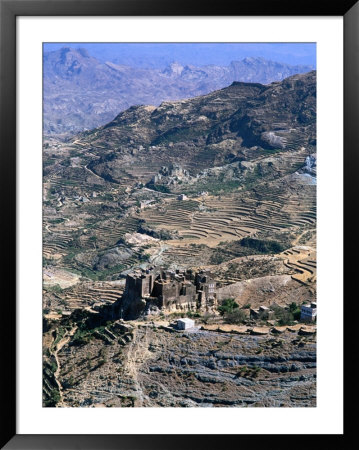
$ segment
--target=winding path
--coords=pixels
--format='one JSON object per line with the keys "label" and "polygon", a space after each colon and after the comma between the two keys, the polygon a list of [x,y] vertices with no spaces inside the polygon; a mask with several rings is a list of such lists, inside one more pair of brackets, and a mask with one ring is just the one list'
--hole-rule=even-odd
{"label": "winding path", "polygon": [[66,332],[62,339],[57,343],[54,350],[52,350],[52,344],[50,347],[50,354],[54,356],[56,362],[57,368],[55,372],[54,373],[54,378],[57,385],[60,397],[60,399],[56,406],[57,407],[62,407],[66,406],[66,405],[63,398],[63,393],[62,386],[59,380],[59,376],[61,368],[60,363],[58,357],[58,353],[62,348],[65,345],[69,342],[71,338],[77,330],[77,326],[74,326],[70,331]]}

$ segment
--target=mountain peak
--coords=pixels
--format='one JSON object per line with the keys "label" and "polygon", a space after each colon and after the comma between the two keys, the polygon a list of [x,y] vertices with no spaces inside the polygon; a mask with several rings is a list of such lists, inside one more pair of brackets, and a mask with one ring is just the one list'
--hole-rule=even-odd
{"label": "mountain peak", "polygon": [[[111,61],[103,62],[93,57],[84,49],[65,46],[60,49],[44,53],[44,100],[48,100],[44,118],[44,124],[47,134],[80,131],[106,124],[123,111],[132,105],[147,104],[158,106],[164,101],[178,100],[202,95],[228,86],[233,82],[268,84],[300,72],[308,72],[310,68],[303,66],[292,66],[258,58],[246,58],[240,61],[234,61],[228,66],[196,66],[174,61],[165,69],[142,69],[116,64]],[[243,90],[239,84],[234,90]]]}
{"label": "mountain peak", "polygon": [[179,62],[174,61],[176,62],[172,62],[166,69],[164,69],[163,73],[170,76],[180,76],[184,69],[184,65],[183,67]]}
{"label": "mountain peak", "polygon": [[83,48],[78,48],[76,49],[79,54],[83,57],[86,58],[90,58],[90,56],[87,50]]}
{"label": "mountain peak", "polygon": [[242,61],[246,63],[262,63],[267,60],[261,57],[245,57]]}

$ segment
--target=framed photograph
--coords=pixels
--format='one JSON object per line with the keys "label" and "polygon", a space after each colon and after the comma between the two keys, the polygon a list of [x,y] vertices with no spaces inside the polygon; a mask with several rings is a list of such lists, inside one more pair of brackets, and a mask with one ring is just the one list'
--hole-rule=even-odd
{"label": "framed photograph", "polygon": [[156,448],[235,445],[238,439],[249,443],[297,437],[301,443],[321,437],[344,438],[344,283],[356,278],[343,270],[344,203],[348,203],[346,227],[353,227],[351,194],[358,165],[354,150],[358,135],[358,3],[348,1],[334,7],[278,2],[269,11],[267,3],[206,6],[186,2],[139,1],[1,1],[1,166],[5,208],[4,221],[4,316],[3,327],[4,397],[3,448]]}

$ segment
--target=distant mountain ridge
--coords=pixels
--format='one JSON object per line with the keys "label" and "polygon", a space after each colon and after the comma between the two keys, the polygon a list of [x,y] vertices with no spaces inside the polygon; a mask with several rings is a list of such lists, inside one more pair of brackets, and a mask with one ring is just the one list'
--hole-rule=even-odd
{"label": "distant mountain ridge", "polygon": [[43,61],[44,79],[44,133],[58,135],[77,132],[97,127],[109,122],[122,111],[134,105],[158,105],[164,101],[178,100],[203,95],[230,85],[233,81],[253,82],[265,84],[281,80],[295,74],[311,71],[311,66],[294,66],[258,58],[245,58],[240,61],[232,61],[229,66],[208,65],[199,67],[190,65],[183,65],[178,62],[174,62],[164,69],[142,69],[108,62],[104,63],[93,57],[84,49],[76,49],[65,47],[56,51],[44,53]]}

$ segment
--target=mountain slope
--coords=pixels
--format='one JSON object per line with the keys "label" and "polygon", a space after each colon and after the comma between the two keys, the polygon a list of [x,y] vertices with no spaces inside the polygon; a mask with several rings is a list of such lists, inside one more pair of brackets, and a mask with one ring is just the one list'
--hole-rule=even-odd
{"label": "mountain slope", "polygon": [[97,157],[92,160],[89,166],[96,174],[115,182],[121,182],[124,169],[129,168],[133,175],[146,169],[148,176],[164,165],[177,164],[191,171],[193,176],[202,170],[238,160],[243,161],[250,160],[268,152],[295,150],[306,147],[309,153],[314,151],[316,127],[316,71],[293,76],[280,82],[264,85],[253,83],[234,82],[231,86],[193,99],[162,103],[159,107],[135,106],[119,114],[113,121],[102,127],[79,135],[74,142],[90,148]]}
{"label": "mountain slope", "polygon": [[[256,252],[241,245],[227,247],[227,242],[237,241],[247,236],[280,242],[282,248],[314,241],[316,205],[315,167],[316,135],[316,72],[309,72],[267,85],[236,82],[226,88],[192,99],[163,103],[159,106],[134,106],[117,115],[115,119],[104,126],[80,134],[68,141],[58,144],[44,143],[44,220],[48,224],[44,236],[44,256],[52,261],[59,261],[61,267],[73,268],[85,275],[105,279],[151,259],[154,264],[176,264],[191,265],[220,263]],[[144,242],[136,233],[147,236]],[[310,268],[306,273],[315,276]]]}
{"label": "mountain slope", "polygon": [[56,51],[44,53],[44,134],[59,134],[82,131],[107,123],[119,112],[134,105],[143,104],[157,105],[166,100],[174,100],[202,95],[230,84],[234,81],[255,82],[266,84],[276,80],[281,80],[293,74],[307,72],[312,68],[308,66],[292,66],[259,58],[246,58],[241,61],[234,61],[228,66],[219,66],[211,65],[199,67],[174,63],[163,70],[157,69],[141,69],[107,62],[103,63],[89,55],[86,50],[66,47]]}

